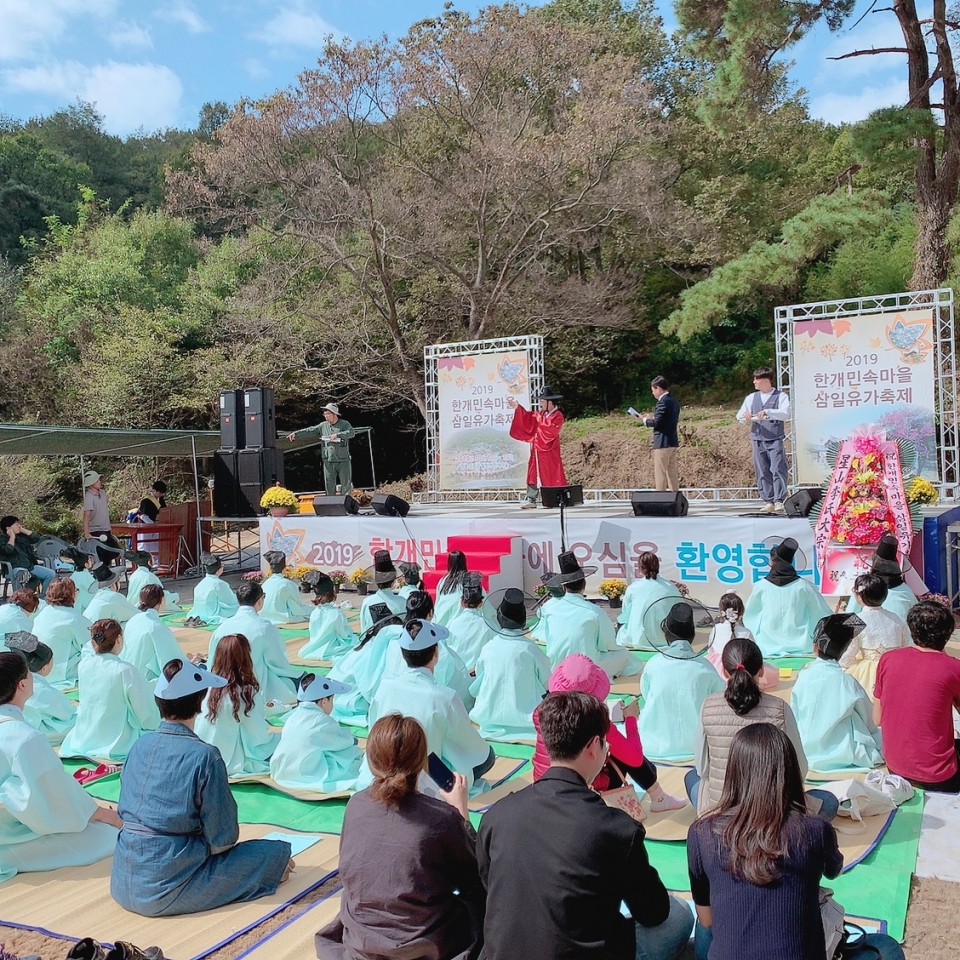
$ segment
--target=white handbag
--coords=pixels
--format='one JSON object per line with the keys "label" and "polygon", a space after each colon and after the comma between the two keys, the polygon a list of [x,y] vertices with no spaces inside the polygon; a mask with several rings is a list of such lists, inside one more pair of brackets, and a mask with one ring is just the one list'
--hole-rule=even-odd
{"label": "white handbag", "polygon": [[865,817],[887,814],[896,808],[896,804],[889,796],[876,786],[860,780],[848,779],[821,784],[821,788],[833,793],[840,802],[838,814],[862,823]]}

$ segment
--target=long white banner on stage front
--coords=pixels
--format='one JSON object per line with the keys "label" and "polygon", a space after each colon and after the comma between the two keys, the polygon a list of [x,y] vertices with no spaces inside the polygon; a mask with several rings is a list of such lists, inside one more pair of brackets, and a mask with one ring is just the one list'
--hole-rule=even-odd
{"label": "long white banner on stage front", "polygon": [[[767,573],[769,552],[763,538],[791,536],[798,541],[807,561],[799,572],[816,580],[813,558],[813,532],[808,522],[802,519],[695,516],[684,518],[591,518],[571,512],[567,516],[567,542],[582,564],[596,565],[599,569],[588,581],[588,593],[594,596],[601,581],[608,578],[635,579],[637,557],[643,551],[654,550],[661,559],[661,576],[687,584],[692,595],[713,606],[722,594],[733,589],[745,599],[754,583]],[[405,519],[376,516],[319,517],[304,515],[260,519],[261,550],[283,549],[291,565],[310,564],[325,570],[351,571],[371,565],[373,550],[387,549],[395,561],[418,562],[426,569],[435,569],[437,556],[446,553],[448,536],[522,536],[524,543],[524,588],[533,594],[544,572],[557,570],[557,555],[561,552],[558,515],[552,512],[510,520],[504,517],[458,516],[410,516]]]}

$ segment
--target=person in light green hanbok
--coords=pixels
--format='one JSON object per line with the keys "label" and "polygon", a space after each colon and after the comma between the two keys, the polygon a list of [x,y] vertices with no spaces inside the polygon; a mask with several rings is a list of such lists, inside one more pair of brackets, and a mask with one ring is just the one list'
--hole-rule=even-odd
{"label": "person in light green hanbok", "polygon": [[79,662],[84,652],[89,653],[90,628],[91,624],[75,607],[76,587],[70,578],[62,578],[54,581],[48,589],[48,604],[37,616],[28,630],[53,651],[53,667],[48,676],[49,683],[61,690],[76,687]]}
{"label": "person in light green hanbok", "polygon": [[282,787],[328,793],[350,790],[355,786],[363,755],[357,745],[356,738],[331,716],[335,696],[349,693],[350,689],[345,683],[312,674],[306,674],[301,678],[298,688],[299,705],[287,719],[282,730],[279,743],[270,761],[270,777]]}
{"label": "person in light green hanbok", "polygon": [[229,584],[222,580],[223,564],[219,557],[205,552],[201,557],[201,564],[206,574],[194,589],[193,605],[188,614],[187,619],[198,620],[206,624],[215,626],[237,613],[238,605],[235,595]]}
{"label": "person in light green hanbok", "polygon": [[371,609],[374,605],[383,604],[394,614],[403,615],[406,609],[406,600],[393,592],[392,586],[398,575],[392,559],[387,550],[376,550],[374,554],[374,564],[363,571],[363,578],[366,583],[377,587],[376,591],[365,598],[361,606],[360,615],[360,632],[368,631],[373,624]]}
{"label": "person in light green hanbok", "polygon": [[92,572],[98,587],[97,591],[85,610],[84,615],[90,623],[103,619],[111,619],[123,624],[130,620],[139,610],[117,591],[120,574],[117,570],[102,563],[97,563]]}
{"label": "person in light green hanbok", "polygon": [[140,612],[128,621],[124,629],[124,640],[120,658],[133,665],[151,682],[161,676],[164,665],[172,659],[183,659],[183,653],[173,632],[160,618],[165,602],[165,593],[161,586],[149,584],[140,591]]}
{"label": "person in light green hanbok", "polygon": [[483,617],[481,611],[484,597],[481,574],[469,571],[465,576],[462,585],[461,610],[451,621],[449,626],[450,636],[447,645],[458,654],[469,671],[474,670],[482,650],[486,644],[497,636],[497,632],[489,626]]}
{"label": "person in light green hanbok", "polygon": [[439,582],[436,589],[435,602],[434,622],[447,626],[459,614],[463,580],[468,571],[467,566],[467,560],[465,554],[459,550],[450,550],[447,557],[447,573]]}
{"label": "person in light green hanbok", "polygon": [[[908,612],[919,601],[911,588],[904,582],[903,573],[913,568],[908,557],[899,555],[899,544],[894,534],[884,534],[870,563],[870,572],[881,577],[888,589],[887,596],[880,607],[898,616],[905,622]],[[863,605],[852,595],[846,611],[853,613],[860,613]]]}
{"label": "person in light green hanbok", "polygon": [[314,607],[309,619],[309,641],[297,652],[300,658],[312,660],[330,659],[334,660],[348,652],[358,639],[349,626],[345,615],[335,602],[336,596],[335,585],[328,575],[320,571],[309,571],[304,580],[311,588],[315,594]]}
{"label": "person in light green hanbok", "polygon": [[74,726],[76,718],[76,704],[45,680],[53,665],[53,653],[49,646],[39,641],[34,634],[23,632],[4,636],[5,647],[23,654],[33,675],[34,692],[23,707],[24,719],[43,734],[51,745],[59,745],[66,734]]}
{"label": "person in light green hanbok", "polygon": [[13,592],[8,603],[0,605],[0,635],[17,632],[31,632],[34,624],[36,615],[40,607],[39,597],[35,591],[28,588],[22,588]]}
{"label": "person in light green hanbok", "polygon": [[414,563],[400,563],[399,568],[403,582],[397,590],[397,595],[406,601],[413,592],[418,591],[426,591],[422,581],[420,564]]}
{"label": "person in light green hanbok", "polygon": [[638,557],[639,578],[630,583],[625,593],[621,612],[616,619],[620,626],[616,641],[622,646],[648,650],[655,649],[660,636],[660,624],[654,620],[654,603],[665,598],[681,599],[680,591],[672,582],[659,577],[660,563],[658,555],[647,550]]}
{"label": "person in light green hanbok", "polygon": [[91,572],[93,566],[97,559],[94,553],[83,551],[75,547],[64,547],[60,553],[60,560],[64,565],[63,569],[70,570],[69,577],[74,583],[77,591],[74,608],[79,614],[84,614],[86,608],[96,592],[97,584]]}
{"label": "person in light green hanbok", "polygon": [[151,568],[153,557],[148,551],[127,551],[125,558],[132,561],[135,565],[135,569],[129,574],[127,585],[127,598],[136,607],[139,603],[141,590],[146,586],[152,584],[157,586],[164,590],[165,602],[165,609],[167,613],[180,613],[184,610],[179,604],[179,594],[166,591],[161,580]]}
{"label": "person in light green hanbok", "polygon": [[272,550],[263,555],[271,570],[271,575],[263,581],[264,602],[259,615],[277,626],[309,620],[312,610],[301,602],[299,589],[297,584],[283,575],[287,562],[286,557],[282,551]]}

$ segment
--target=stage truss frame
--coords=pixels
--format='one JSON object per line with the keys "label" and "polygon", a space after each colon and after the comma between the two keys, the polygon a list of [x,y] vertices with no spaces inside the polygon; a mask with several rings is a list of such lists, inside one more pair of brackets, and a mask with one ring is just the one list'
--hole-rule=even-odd
{"label": "stage truss frame", "polygon": [[531,398],[542,389],[544,373],[543,362],[543,337],[539,335],[522,336],[428,345],[424,347],[424,368],[426,411],[426,443],[427,449],[426,492],[415,497],[417,502],[434,503],[494,500],[517,500],[526,487],[491,489],[487,488],[446,490],[440,489],[439,386],[439,362],[442,358],[525,350],[529,358],[529,381]]}
{"label": "stage truss frame", "polygon": [[[948,288],[780,306],[775,309],[775,328],[778,386],[789,391],[794,381],[793,348],[793,331],[795,322],[816,319],[848,318],[866,314],[892,313],[913,309],[930,309],[933,315],[935,338],[935,408],[939,430],[938,449],[940,498],[947,501],[956,501],[960,495],[960,426],[956,393],[957,365],[953,290]],[[798,487],[796,463],[792,453],[795,439],[794,422],[791,418],[787,432],[791,487]]]}

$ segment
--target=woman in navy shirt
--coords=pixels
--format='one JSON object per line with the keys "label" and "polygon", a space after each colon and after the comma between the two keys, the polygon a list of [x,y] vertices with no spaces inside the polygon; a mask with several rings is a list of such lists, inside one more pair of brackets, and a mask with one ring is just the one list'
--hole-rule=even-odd
{"label": "woman in navy shirt", "polygon": [[[698,920],[695,942],[696,960],[807,960],[825,957],[826,948],[819,903],[820,878],[836,878],[844,866],[834,830],[829,822],[806,813],[803,785],[795,750],[786,734],[771,724],[759,723],[742,728],[733,740],[719,807],[690,826],[687,845],[691,889]],[[845,956],[903,960],[903,951],[890,936],[870,934],[865,948]]]}

